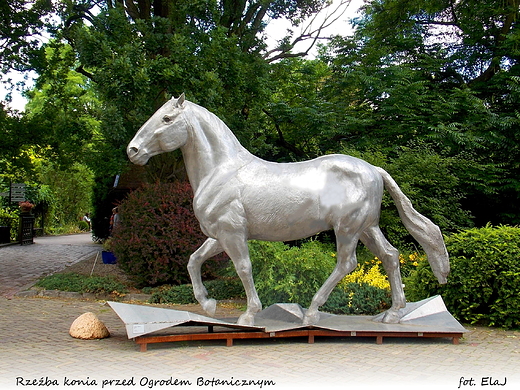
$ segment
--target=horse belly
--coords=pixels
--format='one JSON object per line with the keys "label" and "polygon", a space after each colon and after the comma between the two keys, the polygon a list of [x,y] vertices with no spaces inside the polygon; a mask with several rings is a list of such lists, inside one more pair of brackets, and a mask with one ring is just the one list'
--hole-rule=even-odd
{"label": "horse belly", "polygon": [[266,187],[256,191],[254,195],[250,194],[244,203],[247,216],[249,239],[254,239],[270,241],[289,241],[311,236],[325,230],[333,228],[320,213],[319,196],[311,192],[296,191],[281,187]]}

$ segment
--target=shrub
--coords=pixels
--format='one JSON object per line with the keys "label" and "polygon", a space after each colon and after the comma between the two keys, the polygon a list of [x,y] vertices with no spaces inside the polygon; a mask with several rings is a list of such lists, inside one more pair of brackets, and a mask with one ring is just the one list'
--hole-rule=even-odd
{"label": "shrub", "polygon": [[0,207],[0,226],[6,226],[10,227],[10,241],[16,241],[18,233],[19,223],[19,218],[18,211],[13,211],[6,208]]}
{"label": "shrub", "polygon": [[[250,242],[250,249],[256,288],[264,306],[286,302],[298,303],[305,307],[309,306],[315,294],[329,276],[336,264],[336,254],[332,245],[313,241],[306,242],[299,247],[289,247],[283,243],[261,242]],[[354,271],[345,277],[332,292],[322,310],[338,314],[376,314],[388,307],[391,300],[386,276],[380,272],[378,266],[366,267],[361,265]]]}
{"label": "shrub", "polygon": [[[120,224],[113,234],[112,246],[121,268],[134,279],[139,286],[153,286],[166,283],[181,284],[188,282],[189,278],[186,266],[190,255],[204,242],[206,238],[201,231],[192,209],[192,193],[191,188],[187,182],[177,182],[170,184],[160,184],[146,185],[130,194],[126,200],[121,203],[119,210],[121,220]],[[224,262],[225,255],[216,256],[216,261],[208,261],[203,268],[205,278],[213,278],[217,268],[221,267]]]}
{"label": "shrub", "polygon": [[208,296],[218,300],[223,300],[241,298],[245,298],[245,291],[242,283],[239,278],[222,278],[208,281],[204,283],[208,291]]}
{"label": "shrub", "polygon": [[[403,278],[409,275],[412,271],[416,269],[421,259],[426,259],[426,255],[415,252],[406,252],[399,254],[399,260],[400,272]],[[371,258],[360,259],[359,262],[362,265],[366,267],[372,267],[376,265],[383,276],[386,275],[386,270],[385,270],[381,260],[377,257],[375,257],[371,254]],[[385,286],[381,286],[379,287],[386,288]],[[370,272],[376,272],[375,270]]]}
{"label": "shrub", "polygon": [[[185,304],[196,303],[191,284],[184,284],[186,285],[172,286],[162,286],[154,290],[150,299],[150,303],[166,303]],[[209,297],[219,300],[224,300],[234,298],[243,298],[245,294],[242,284],[238,278],[225,278],[223,279],[217,279],[208,281],[204,283],[208,291]]]}
{"label": "shrub", "polygon": [[89,224],[85,221],[79,221],[77,226],[80,231],[88,231],[89,229]]}
{"label": "shrub", "polygon": [[342,279],[338,285],[332,292],[322,310],[337,314],[375,315],[391,306],[391,300],[390,287],[387,276],[382,272],[381,265],[381,261],[376,258],[371,261],[359,264],[356,269]]}
{"label": "shrub", "polygon": [[472,323],[481,322],[491,326],[501,326],[509,328],[516,328],[520,326],[520,228],[504,226],[494,227],[489,225],[483,228],[477,228],[466,230],[450,236],[446,239],[446,245],[450,256],[451,270],[446,286],[440,286],[430,270],[426,260],[421,260],[416,270],[405,280],[408,297],[417,300],[441,293],[448,308],[457,319]]}
{"label": "shrub", "polygon": [[335,265],[335,253],[330,245],[326,245],[316,241],[305,242],[301,247],[291,247],[279,242],[268,242],[252,241],[249,245],[255,283],[259,296],[264,306],[268,306],[275,303],[298,303],[305,307],[309,305],[313,297],[332,271]]}
{"label": "shrub", "polygon": [[197,303],[193,293],[192,285],[188,284],[183,285],[171,286],[163,286],[152,293],[152,295],[149,300],[150,303],[163,303],[186,304]]}
{"label": "shrub", "polygon": [[420,262],[427,262],[427,258],[425,254],[421,254],[414,252],[410,254],[400,254],[399,258],[400,260],[400,266],[401,274],[403,278],[409,276],[412,272],[416,270]]}
{"label": "shrub", "polygon": [[[336,263],[336,257],[333,246],[315,241],[305,242],[299,247],[291,247],[279,242],[251,241],[249,245],[255,283],[260,299],[265,307],[275,303],[290,302],[308,306],[315,294],[330,274]],[[369,266],[365,264],[360,266],[340,282],[322,309],[337,314],[375,314],[389,307],[391,299],[386,276],[380,272],[377,264]],[[208,290],[208,296],[220,300],[245,297],[245,291],[233,268],[230,264],[220,278],[203,282]],[[151,303],[171,303],[182,304],[195,303],[191,285],[163,286],[152,290]]]}
{"label": "shrub", "polygon": [[322,306],[321,310],[336,314],[361,315],[375,315],[387,309],[391,306],[391,297],[390,290],[377,287],[364,282],[352,282],[344,285],[333,290],[327,302]]}

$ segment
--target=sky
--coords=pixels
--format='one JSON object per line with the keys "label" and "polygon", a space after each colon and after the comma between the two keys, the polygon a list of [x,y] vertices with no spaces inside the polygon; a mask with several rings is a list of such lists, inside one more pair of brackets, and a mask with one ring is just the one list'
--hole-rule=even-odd
{"label": "sky", "polygon": [[[338,34],[346,36],[352,34],[352,29],[350,25],[349,20],[357,15],[357,12],[364,2],[364,0],[351,0],[345,12],[334,24],[320,34],[324,36]],[[271,22],[266,30],[266,34],[268,41],[268,45],[274,45],[276,41],[283,38],[286,34],[288,28],[292,28],[287,20],[277,20]],[[11,108],[19,111],[23,111],[27,100],[19,92],[13,91],[12,96],[12,101],[6,104]],[[2,79],[12,78],[15,81],[22,81],[26,75],[14,72],[7,75],[2,75]],[[4,101],[8,92],[4,86],[0,83],[0,100]],[[304,42],[294,49],[300,51],[305,51],[310,43]],[[36,74],[29,74],[27,85],[31,85],[31,79],[37,76]],[[333,5],[329,8],[334,9],[336,5],[342,0],[334,0]],[[309,54],[311,56],[316,54],[316,46]],[[323,19],[317,19],[315,24],[317,24]],[[299,30],[295,29],[295,35]],[[303,23],[302,26],[308,25]]]}
{"label": "sky", "polygon": [[[334,23],[334,24],[323,31],[321,36],[340,35],[346,36],[351,35],[353,30],[349,20],[359,15],[358,12],[359,8],[364,4],[365,0],[351,0],[347,7],[343,6],[341,9],[345,11]],[[268,45],[274,45],[276,41],[282,39],[286,34],[286,30],[291,28],[290,22],[284,19],[281,19],[270,22],[266,30],[267,40]],[[336,8],[341,2],[341,0],[333,0],[333,4],[326,12],[322,13],[321,17],[316,18],[316,22],[312,25],[318,26],[327,14]],[[306,51],[309,42],[304,42],[295,48],[295,51]],[[311,56],[316,54],[316,47],[314,47],[309,54]],[[294,29],[295,36],[299,31],[299,29]],[[306,26],[309,23],[302,23],[302,26]]]}

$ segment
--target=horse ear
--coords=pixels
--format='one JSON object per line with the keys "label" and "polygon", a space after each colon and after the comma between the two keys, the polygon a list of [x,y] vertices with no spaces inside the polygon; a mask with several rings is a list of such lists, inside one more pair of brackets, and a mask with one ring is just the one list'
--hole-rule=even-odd
{"label": "horse ear", "polygon": [[181,107],[181,109],[185,101],[185,95],[183,92],[178,99],[176,105],[176,107]]}

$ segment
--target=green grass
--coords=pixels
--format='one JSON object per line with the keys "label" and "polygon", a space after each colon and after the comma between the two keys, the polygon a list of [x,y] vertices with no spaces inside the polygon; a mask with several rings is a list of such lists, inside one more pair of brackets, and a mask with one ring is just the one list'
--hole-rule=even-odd
{"label": "green grass", "polygon": [[127,292],[126,286],[113,277],[107,276],[103,277],[99,276],[87,276],[74,273],[64,273],[62,274],[56,274],[45,277],[36,283],[36,286],[49,290],[55,290],[87,293],[112,293],[114,292],[122,294]]}

